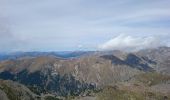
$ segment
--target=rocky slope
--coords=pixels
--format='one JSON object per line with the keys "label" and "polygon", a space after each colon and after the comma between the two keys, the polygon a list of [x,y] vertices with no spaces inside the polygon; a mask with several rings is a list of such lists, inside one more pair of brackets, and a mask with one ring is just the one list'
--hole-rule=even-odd
{"label": "rocky slope", "polygon": [[161,48],[152,49],[142,50],[138,52],[137,51],[137,55],[138,55],[144,58],[149,61],[150,59],[151,61],[151,62],[155,63],[155,66],[152,67],[158,72],[163,73],[161,74],[166,74],[170,75],[170,47],[159,47]]}
{"label": "rocky slope", "polygon": [[0,99],[3,100],[40,100],[40,97],[36,95],[32,92],[26,87],[18,83],[12,81],[8,81],[0,80]]}

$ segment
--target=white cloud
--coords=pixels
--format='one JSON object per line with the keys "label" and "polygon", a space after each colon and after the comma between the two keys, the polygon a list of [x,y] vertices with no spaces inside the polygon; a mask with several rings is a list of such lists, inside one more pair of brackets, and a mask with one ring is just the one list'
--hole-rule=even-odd
{"label": "white cloud", "polygon": [[138,37],[127,35],[122,35],[122,34],[106,42],[101,45],[99,45],[99,49],[104,50],[116,50],[114,49],[123,50],[130,51],[134,51],[146,48],[154,48],[162,45],[161,44],[161,43],[159,38],[153,37]]}
{"label": "white cloud", "polygon": [[82,48],[84,46],[82,45],[78,45],[78,48]]}

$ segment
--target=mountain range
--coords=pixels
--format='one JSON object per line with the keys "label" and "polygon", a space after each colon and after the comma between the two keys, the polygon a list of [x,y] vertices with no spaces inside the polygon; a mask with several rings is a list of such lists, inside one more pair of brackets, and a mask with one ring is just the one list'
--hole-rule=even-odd
{"label": "mountain range", "polygon": [[126,52],[118,50],[108,51],[93,51],[61,52],[20,52],[0,55],[0,98],[4,98],[1,100],[67,100],[169,100],[170,98],[170,47],[161,47],[157,48],[151,49],[146,49],[134,52]]}

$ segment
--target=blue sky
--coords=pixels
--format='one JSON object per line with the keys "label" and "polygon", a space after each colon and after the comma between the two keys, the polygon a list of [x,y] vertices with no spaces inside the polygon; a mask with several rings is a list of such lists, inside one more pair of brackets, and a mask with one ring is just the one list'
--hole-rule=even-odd
{"label": "blue sky", "polygon": [[170,39],[170,0],[0,0],[0,52],[27,51],[46,51],[87,50],[98,50],[125,49],[123,48],[137,49],[141,46],[143,48],[154,47],[162,45],[170,45],[169,37]]}

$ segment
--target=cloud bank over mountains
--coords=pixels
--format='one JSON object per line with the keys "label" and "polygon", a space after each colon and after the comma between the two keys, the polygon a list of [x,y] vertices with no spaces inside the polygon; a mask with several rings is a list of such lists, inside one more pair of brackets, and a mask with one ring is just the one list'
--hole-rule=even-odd
{"label": "cloud bank over mountains", "polygon": [[119,50],[134,51],[141,50],[139,49],[153,48],[161,46],[163,46],[163,45],[160,40],[159,38],[153,37],[138,37],[127,35],[122,34],[118,36],[111,39],[100,45],[99,44],[99,49],[102,50]]}

